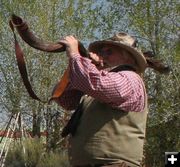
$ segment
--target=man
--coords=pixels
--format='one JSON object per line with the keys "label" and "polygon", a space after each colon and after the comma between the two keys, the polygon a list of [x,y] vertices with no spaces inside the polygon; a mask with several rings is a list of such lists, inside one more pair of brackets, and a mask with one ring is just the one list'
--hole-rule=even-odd
{"label": "man", "polygon": [[[124,166],[139,167],[141,163],[143,155],[143,147],[145,135],[147,112],[146,91],[142,80],[140,76],[144,71],[147,65],[146,59],[140,50],[137,49],[135,43],[135,39],[126,33],[120,33],[106,40],[98,41],[90,44],[89,49],[91,59],[83,57],[79,54],[77,39],[72,36],[68,36],[61,40],[60,42],[66,45],[67,56],[69,57],[70,82],[63,94],[56,102],[66,109],[69,110],[74,110],[81,103],[81,109],[83,113],[80,119],[76,132],[73,136],[70,136],[69,155],[70,162],[73,167],[92,167],[109,166],[120,167]],[[121,65],[120,71],[115,72],[111,69]]]}

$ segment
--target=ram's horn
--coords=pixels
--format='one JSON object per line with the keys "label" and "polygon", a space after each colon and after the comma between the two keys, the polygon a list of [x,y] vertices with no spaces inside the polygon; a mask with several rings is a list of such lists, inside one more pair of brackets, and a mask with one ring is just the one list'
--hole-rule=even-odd
{"label": "ram's horn", "polygon": [[32,47],[42,51],[51,52],[60,52],[65,51],[65,46],[62,45],[62,44],[50,42],[45,41],[35,36],[30,30],[26,22],[22,20],[23,19],[13,14],[11,18],[11,22],[12,22],[14,28],[16,28],[16,29],[23,40]]}
{"label": "ram's horn", "polygon": [[[11,22],[12,26],[16,29],[23,40],[32,47],[42,51],[49,52],[62,52],[66,50],[65,46],[61,44],[58,42],[51,42],[45,41],[41,39],[34,35],[32,31],[31,32],[27,24],[22,18],[17,16],[14,13],[11,18]],[[81,42],[79,42],[79,51],[81,55],[85,57],[89,57],[89,54],[87,50],[86,50]]]}

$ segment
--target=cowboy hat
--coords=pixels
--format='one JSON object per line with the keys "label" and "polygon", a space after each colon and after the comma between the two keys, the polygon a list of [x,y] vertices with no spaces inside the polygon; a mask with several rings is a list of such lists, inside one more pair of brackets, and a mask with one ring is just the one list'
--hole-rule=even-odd
{"label": "cowboy hat", "polygon": [[96,41],[92,43],[90,43],[89,47],[89,51],[95,53],[99,53],[100,49],[105,45],[111,45],[118,46],[123,49],[124,49],[129,52],[130,52],[132,56],[133,56],[137,63],[137,68],[138,72],[144,72],[147,65],[146,59],[141,51],[142,50],[137,49],[136,46],[136,39],[126,33],[122,32],[121,32],[117,34],[116,34],[112,37],[104,40],[98,41]]}

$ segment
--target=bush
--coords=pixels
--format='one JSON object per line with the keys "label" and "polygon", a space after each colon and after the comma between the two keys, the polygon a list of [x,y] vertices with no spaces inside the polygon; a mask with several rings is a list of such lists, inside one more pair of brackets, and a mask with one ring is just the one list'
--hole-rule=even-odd
{"label": "bush", "polygon": [[57,153],[59,152],[55,153],[51,152],[52,153],[46,153],[43,157],[42,155],[41,159],[38,164],[37,167],[68,167],[69,165],[67,155],[66,155],[62,153]]}
{"label": "bush", "polygon": [[65,151],[59,152],[50,152],[48,153],[46,152],[42,142],[38,139],[29,139],[21,143],[17,143],[11,147],[7,155],[5,162],[5,166],[8,167],[68,167],[69,165],[67,155]]}

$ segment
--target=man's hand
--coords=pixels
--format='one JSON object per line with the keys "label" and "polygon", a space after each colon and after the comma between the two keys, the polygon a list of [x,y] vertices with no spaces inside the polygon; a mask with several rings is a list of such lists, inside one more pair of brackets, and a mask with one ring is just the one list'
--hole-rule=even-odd
{"label": "man's hand", "polygon": [[98,69],[100,69],[104,67],[103,61],[102,57],[97,55],[97,54],[90,52],[89,55],[90,53],[90,57],[92,61],[92,63],[96,65]]}
{"label": "man's hand", "polygon": [[66,45],[66,52],[68,57],[71,57],[75,54],[79,54],[78,45],[78,40],[73,36],[66,36],[66,37],[59,41],[59,43],[61,43],[65,45]]}
{"label": "man's hand", "polygon": [[[73,57],[73,55],[78,54],[79,54],[78,45],[78,40],[73,36],[66,36],[66,37],[59,41],[59,43],[61,43],[65,45],[66,47],[67,56],[69,57]],[[97,54],[90,52],[89,55],[90,53],[90,57],[92,61],[92,63],[96,65],[98,69],[102,69],[104,66],[102,57],[97,55]]]}

